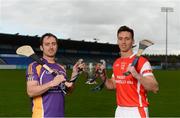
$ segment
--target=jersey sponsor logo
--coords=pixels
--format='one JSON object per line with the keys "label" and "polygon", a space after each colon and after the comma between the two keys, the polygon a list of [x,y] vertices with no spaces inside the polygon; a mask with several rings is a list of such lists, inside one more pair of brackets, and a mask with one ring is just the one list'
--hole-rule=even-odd
{"label": "jersey sponsor logo", "polygon": [[115,64],[115,67],[119,67],[120,65],[119,64]]}
{"label": "jersey sponsor logo", "polygon": [[116,80],[116,83],[121,84],[133,84],[133,81],[129,80]]}
{"label": "jersey sponsor logo", "polygon": [[60,86],[56,86],[51,88],[47,91],[51,93],[51,92],[55,93],[53,92],[62,92],[60,88]]}
{"label": "jersey sponsor logo", "polygon": [[116,83],[123,84],[133,84],[133,81],[132,80],[128,80],[127,81],[126,76],[122,75],[117,75],[116,78]]}
{"label": "jersey sponsor logo", "polygon": [[117,79],[125,79],[125,76],[123,75],[117,75],[117,77],[116,75]]}

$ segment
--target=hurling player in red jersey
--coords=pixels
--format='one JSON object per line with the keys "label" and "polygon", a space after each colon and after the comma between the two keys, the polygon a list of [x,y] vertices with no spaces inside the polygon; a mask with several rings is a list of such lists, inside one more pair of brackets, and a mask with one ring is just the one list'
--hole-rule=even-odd
{"label": "hurling player in red jersey", "polygon": [[[116,91],[116,95],[117,107],[115,113],[115,117],[125,117],[123,118],[131,117],[142,118],[148,117],[148,105],[149,105],[147,97],[147,93],[148,91],[152,91],[153,93],[157,93],[159,89],[158,84],[153,74],[151,66],[148,60],[142,56],[140,57],[136,66],[130,66],[134,59],[135,59],[135,55],[132,48],[134,43],[134,31],[130,28],[126,26],[122,26],[118,29],[117,34],[117,42],[119,46],[121,55],[121,57],[117,58],[114,63],[113,66],[113,73],[111,79],[107,79],[105,78],[107,78],[105,71],[103,71],[104,73],[100,75],[102,79],[106,79],[106,81],[105,80],[105,85],[107,89],[115,89]],[[132,72],[131,73],[131,74],[127,76],[123,75],[123,73],[128,71]],[[102,69],[104,68],[105,70],[105,67],[101,67]]]}

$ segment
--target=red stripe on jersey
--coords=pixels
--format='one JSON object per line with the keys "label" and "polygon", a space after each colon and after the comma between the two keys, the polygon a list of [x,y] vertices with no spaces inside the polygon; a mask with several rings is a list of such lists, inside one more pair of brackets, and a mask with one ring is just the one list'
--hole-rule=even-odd
{"label": "red stripe on jersey", "polygon": [[138,107],[138,110],[140,114],[141,118],[146,118],[146,114],[144,108],[145,107]]}
{"label": "red stripe on jersey", "polygon": [[143,74],[148,73],[152,73],[152,70],[146,70],[141,73]]}

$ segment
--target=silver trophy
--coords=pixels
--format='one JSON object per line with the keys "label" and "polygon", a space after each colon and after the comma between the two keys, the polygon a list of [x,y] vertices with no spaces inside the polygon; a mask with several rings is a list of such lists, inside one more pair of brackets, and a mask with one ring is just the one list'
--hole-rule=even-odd
{"label": "silver trophy", "polygon": [[104,61],[102,58],[99,62],[93,65],[93,63],[89,63],[87,67],[88,67],[87,70],[87,79],[86,84],[97,84],[96,79],[99,78],[100,78],[100,74],[102,74],[104,69],[105,69],[106,65],[105,59]]}
{"label": "silver trophy", "polygon": [[[87,69],[87,79],[86,84],[96,84],[95,77],[94,79],[95,75],[95,68],[92,62],[90,62],[89,64],[88,62]],[[94,80],[94,81],[93,82],[93,80]]]}
{"label": "silver trophy", "polygon": [[[102,59],[100,60],[99,65],[98,65],[99,67],[96,69],[96,72],[98,76],[96,76],[96,78],[99,76],[100,79],[102,76],[103,73],[105,77],[106,61]],[[101,80],[101,83],[96,86],[97,86],[91,89],[93,92],[96,92],[96,91],[101,91],[104,86],[104,85],[106,81],[106,78],[104,78],[104,80]],[[101,77],[100,77],[101,76]]]}

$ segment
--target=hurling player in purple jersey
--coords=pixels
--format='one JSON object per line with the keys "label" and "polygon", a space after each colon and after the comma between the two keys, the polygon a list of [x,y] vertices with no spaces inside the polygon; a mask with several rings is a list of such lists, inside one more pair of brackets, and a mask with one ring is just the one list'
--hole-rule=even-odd
{"label": "hurling player in purple jersey", "polygon": [[[43,53],[42,61],[56,72],[59,74],[55,77],[52,75],[40,65],[36,62],[32,62],[28,67],[26,74],[27,86],[27,94],[31,97],[32,101],[32,116],[33,118],[52,117],[64,117],[64,94],[61,90],[59,86],[60,83],[64,82],[67,78],[66,71],[63,66],[62,66],[55,61],[55,57],[58,47],[58,40],[56,36],[50,33],[45,33],[42,37],[40,41],[40,48]],[[76,63],[73,67],[73,71],[71,77],[71,79],[75,76],[77,75],[79,66],[83,66],[81,64],[79,65]],[[73,88],[73,82],[65,82],[65,85],[68,89],[70,92]]]}

